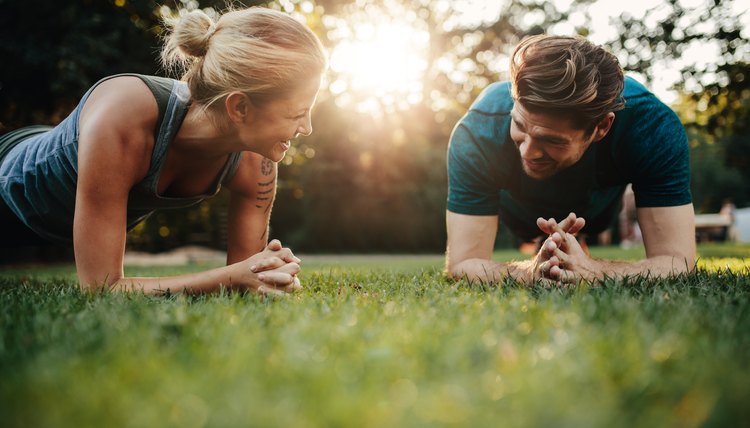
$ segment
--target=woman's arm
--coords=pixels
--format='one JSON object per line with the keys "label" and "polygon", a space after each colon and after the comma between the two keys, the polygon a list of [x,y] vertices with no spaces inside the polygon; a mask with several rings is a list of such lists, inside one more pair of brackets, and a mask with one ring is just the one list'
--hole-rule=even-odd
{"label": "woman's arm", "polygon": [[[256,153],[244,152],[235,175],[227,186],[231,193],[229,208],[227,250],[227,264],[234,263],[258,252],[266,246],[268,241],[269,222],[276,191],[277,165],[273,162]],[[291,261],[299,262],[299,259]]]}
{"label": "woman's arm", "polygon": [[228,266],[198,273],[166,278],[129,278],[124,276],[123,261],[126,240],[127,202],[130,189],[145,176],[149,167],[153,145],[153,131],[158,115],[156,103],[147,87],[138,78],[124,77],[104,82],[94,90],[87,101],[80,118],[78,176],[73,233],[77,272],[82,289],[94,289],[105,287],[125,291],[141,291],[151,294],[169,292],[208,292],[217,290],[221,287],[275,294],[294,291],[295,285],[294,276],[299,270],[299,265],[283,261],[294,256],[277,242],[256,256]]}

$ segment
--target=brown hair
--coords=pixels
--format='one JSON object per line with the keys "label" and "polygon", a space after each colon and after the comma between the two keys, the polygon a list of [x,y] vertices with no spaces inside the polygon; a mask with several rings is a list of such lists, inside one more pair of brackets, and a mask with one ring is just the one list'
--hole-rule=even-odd
{"label": "brown hair", "polygon": [[517,46],[511,58],[510,72],[512,83],[512,95],[515,101],[521,103],[526,110],[550,114],[562,114],[571,118],[575,126],[590,133],[607,113],[621,110],[624,106],[624,101],[621,95],[624,84],[623,72],[615,56],[602,48],[580,37],[571,37],[539,35],[526,38]]}
{"label": "brown hair", "polygon": [[187,82],[193,102],[208,108],[234,91],[240,91],[247,94],[255,105],[261,105],[271,99],[288,95],[313,78],[319,78],[328,66],[324,48],[315,34],[307,27],[289,15],[270,9],[253,7],[247,9],[228,11],[215,22],[201,10],[192,11],[166,23],[171,30],[162,52],[162,62],[167,69],[181,68],[186,70],[181,79]]}

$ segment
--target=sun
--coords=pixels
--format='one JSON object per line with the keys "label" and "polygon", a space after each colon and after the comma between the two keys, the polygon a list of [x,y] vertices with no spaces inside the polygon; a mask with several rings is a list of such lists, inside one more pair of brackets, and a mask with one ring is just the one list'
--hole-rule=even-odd
{"label": "sun", "polygon": [[428,30],[419,28],[416,16],[406,13],[397,18],[388,15],[381,9],[370,6],[366,12],[355,12],[344,20],[330,19],[328,37],[334,44],[331,52],[330,63],[332,72],[329,89],[336,97],[336,102],[342,107],[348,107],[364,113],[389,112],[406,109],[422,101],[423,80],[428,67],[427,54],[430,40]]}

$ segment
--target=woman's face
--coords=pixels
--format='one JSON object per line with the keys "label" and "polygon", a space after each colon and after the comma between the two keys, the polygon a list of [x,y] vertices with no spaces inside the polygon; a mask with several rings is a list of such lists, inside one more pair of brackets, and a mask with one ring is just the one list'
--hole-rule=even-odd
{"label": "woman's face", "polygon": [[241,133],[246,135],[243,139],[246,143],[249,150],[257,153],[275,162],[282,160],[286,152],[291,146],[291,140],[301,134],[305,136],[310,135],[312,131],[311,114],[320,86],[320,79],[313,79],[296,92],[285,98],[270,101],[260,106],[251,107],[252,113],[250,119]]}

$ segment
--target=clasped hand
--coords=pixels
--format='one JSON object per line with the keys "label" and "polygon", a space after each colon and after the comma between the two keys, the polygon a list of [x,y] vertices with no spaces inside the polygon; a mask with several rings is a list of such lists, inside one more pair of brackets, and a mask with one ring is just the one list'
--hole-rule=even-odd
{"label": "clasped hand", "polygon": [[532,276],[534,281],[541,279],[567,283],[572,283],[581,280],[593,280],[596,276],[596,261],[589,257],[583,249],[575,236],[585,225],[585,219],[575,216],[575,212],[570,214],[558,224],[554,218],[546,220],[542,218],[537,218],[537,227],[549,236],[542,245],[534,260]]}
{"label": "clasped hand", "polygon": [[240,263],[241,267],[249,276],[244,289],[263,295],[282,295],[296,291],[302,288],[297,275],[300,271],[300,259],[295,256],[289,248],[284,248],[279,240],[272,240],[264,250]]}

